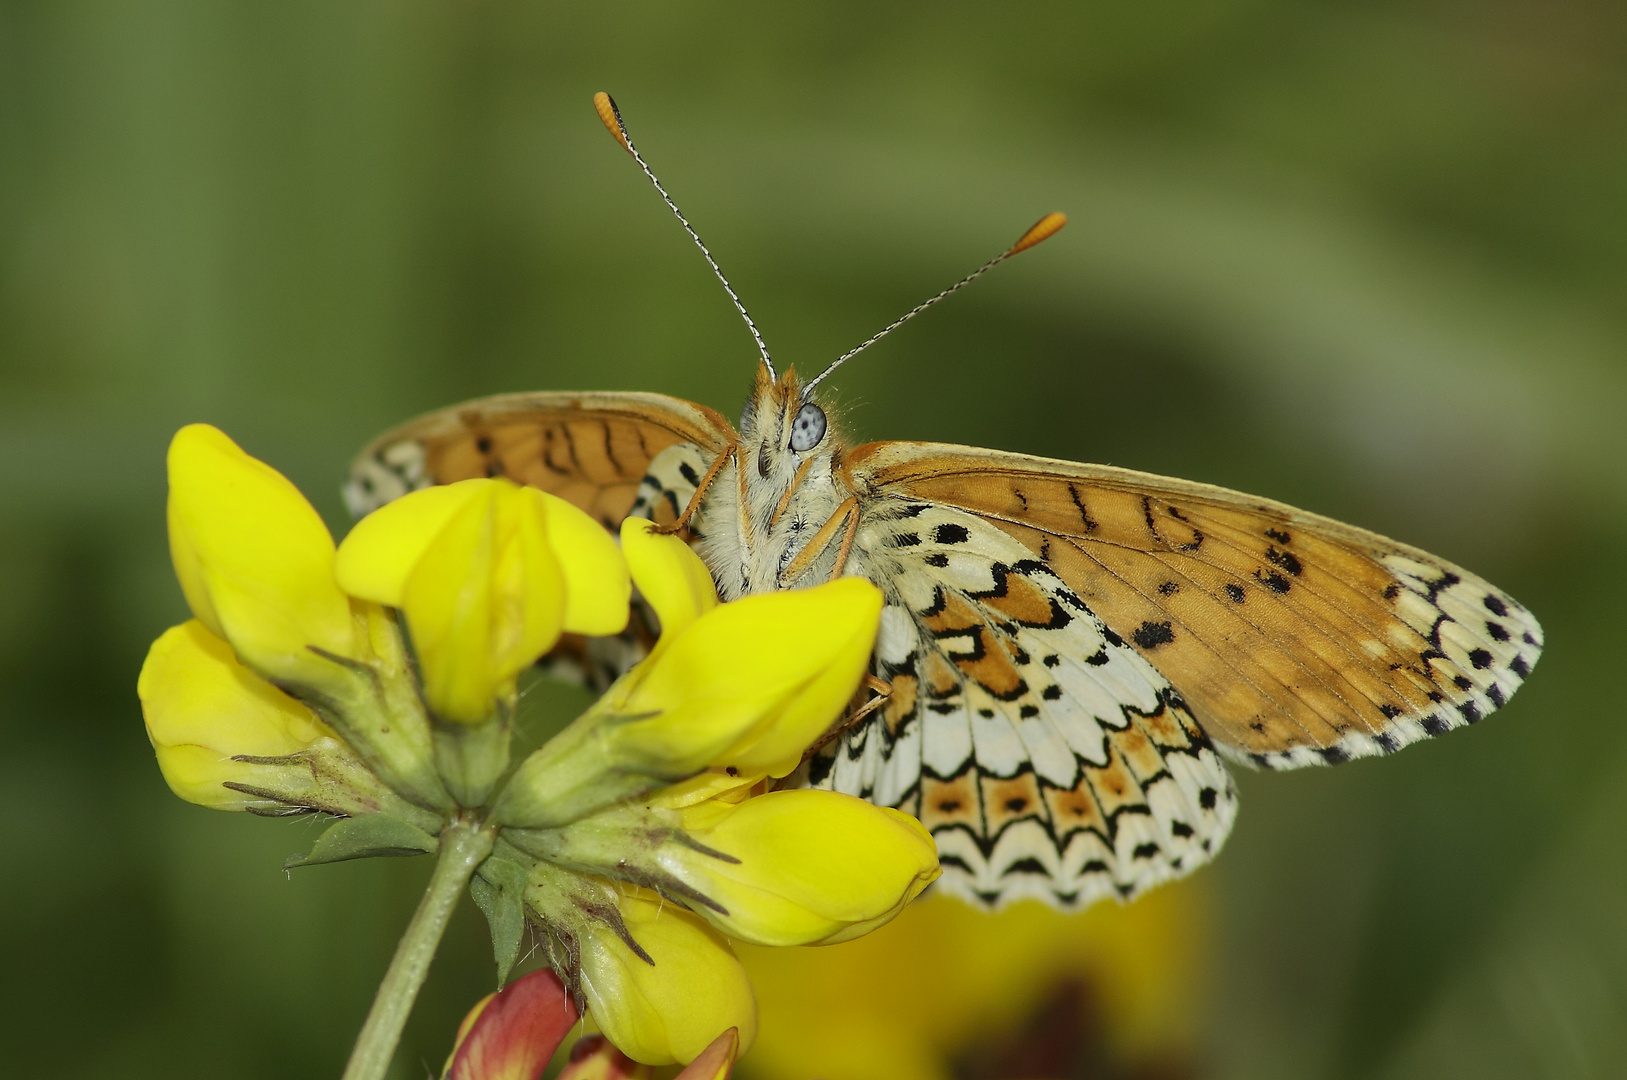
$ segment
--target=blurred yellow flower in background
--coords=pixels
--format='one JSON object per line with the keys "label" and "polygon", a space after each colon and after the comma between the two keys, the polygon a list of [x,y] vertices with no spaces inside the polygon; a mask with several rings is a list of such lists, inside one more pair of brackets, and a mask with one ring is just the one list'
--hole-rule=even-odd
{"label": "blurred yellow flower in background", "polygon": [[1008,1038],[1065,983],[1083,983],[1095,1000],[1107,1054],[1119,1062],[1184,1066],[1196,1046],[1198,1007],[1208,967],[1208,927],[1202,878],[1162,886],[1128,905],[1099,904],[1080,914],[1066,914],[1029,900],[990,915],[947,897],[926,897],[873,934],[833,949],[772,949],[741,945],[738,952],[759,993],[759,1032],[750,1061],[753,1076],[765,1080],[805,1080],[832,1076],[846,1080],[950,1080],[965,1057]]}

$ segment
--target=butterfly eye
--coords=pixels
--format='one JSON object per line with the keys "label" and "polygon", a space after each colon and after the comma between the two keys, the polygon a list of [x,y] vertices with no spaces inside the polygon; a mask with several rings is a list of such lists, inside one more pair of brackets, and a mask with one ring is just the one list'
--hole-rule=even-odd
{"label": "butterfly eye", "polygon": [[790,444],[791,449],[798,452],[807,452],[817,446],[824,437],[827,427],[826,415],[820,407],[810,402],[803,405],[793,422]]}

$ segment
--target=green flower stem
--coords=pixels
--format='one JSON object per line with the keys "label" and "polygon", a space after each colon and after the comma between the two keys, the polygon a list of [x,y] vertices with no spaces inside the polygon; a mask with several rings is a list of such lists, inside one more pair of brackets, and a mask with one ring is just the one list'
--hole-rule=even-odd
{"label": "green flower stem", "polygon": [[343,1075],[343,1080],[384,1080],[402,1031],[450,917],[477,867],[487,857],[493,846],[494,832],[477,821],[460,818],[452,820],[441,833],[437,864],[426,891],[393,956]]}

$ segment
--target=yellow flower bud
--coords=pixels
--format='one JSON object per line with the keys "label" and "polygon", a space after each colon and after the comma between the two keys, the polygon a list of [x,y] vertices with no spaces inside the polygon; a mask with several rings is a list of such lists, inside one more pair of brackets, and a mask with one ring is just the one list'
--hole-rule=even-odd
{"label": "yellow flower bud", "polygon": [[649,962],[634,953],[616,932],[604,923],[594,923],[581,939],[581,983],[593,1018],[612,1043],[635,1060],[653,1065],[693,1061],[723,1030],[737,1027],[742,1051],[749,1046],[756,1033],[756,1005],[750,983],[727,941],[703,921],[681,907],[642,892],[621,898],[619,908],[629,934],[649,958]]}
{"label": "yellow flower bud", "polygon": [[197,804],[223,810],[242,810],[269,801],[222,786],[229,781],[256,788],[282,788],[309,778],[309,770],[297,766],[254,764],[232,760],[233,756],[280,757],[297,753],[334,734],[305,707],[241,665],[230,647],[196,619],[166,631],[152,645],[137,682],[148,732],[164,776],[175,795]]}
{"label": "yellow flower bud", "polygon": [[912,816],[837,792],[789,789],[735,803],[704,802],[681,811],[686,832],[701,845],[740,861],[729,862],[676,843],[663,849],[662,862],[689,885],[726,910],[726,914],[697,904],[696,910],[729,936],[756,944],[782,946],[836,943],[863,935],[889,921],[941,873],[932,835]]}
{"label": "yellow flower bud", "polygon": [[709,766],[730,766],[742,773],[760,772],[782,777],[798,766],[803,751],[833,722],[851,696],[867,666],[874,642],[882,603],[880,591],[862,578],[845,578],[812,588],[754,596],[711,609],[668,639],[665,635],[656,653],[605,699],[603,709],[621,717],[652,716],[611,726],[604,735],[612,757],[676,777]]}
{"label": "yellow flower bud", "polygon": [[492,714],[497,700],[513,693],[516,676],[554,645],[562,631],[596,634],[617,633],[626,623],[631,586],[625,563],[613,539],[592,519],[561,499],[502,480],[478,479],[412,493],[370,514],[345,539],[338,552],[337,579],[349,593],[403,610],[418,658],[427,701],[441,720],[476,724]]}
{"label": "yellow flower bud", "polygon": [[657,615],[662,639],[669,640],[718,604],[714,582],[707,567],[688,545],[677,537],[655,533],[652,521],[627,517],[621,527],[622,548],[634,580],[643,596]]}
{"label": "yellow flower bud", "polygon": [[317,685],[336,675],[336,666],[310,652],[310,645],[343,656],[355,651],[350,603],[333,578],[334,545],[324,523],[299,491],[275,470],[246,454],[217,428],[194,423],[178,431],[167,454],[170,489],[167,510],[172,559],[188,604],[205,627],[230,643],[243,663],[271,679]]}

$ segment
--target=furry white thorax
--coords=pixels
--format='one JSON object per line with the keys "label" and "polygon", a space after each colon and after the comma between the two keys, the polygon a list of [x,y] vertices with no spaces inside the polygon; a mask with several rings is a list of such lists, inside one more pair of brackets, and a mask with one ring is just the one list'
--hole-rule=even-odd
{"label": "furry white thorax", "polygon": [[[791,449],[792,422],[804,403],[794,374],[790,373],[777,382],[762,375],[741,417],[740,438],[735,458],[725,463],[716,477],[695,520],[702,557],[712,571],[722,599],[822,583],[831,578],[843,539],[841,530],[831,537],[819,556],[792,580],[783,579],[784,571],[851,494],[837,468],[840,455],[839,437],[830,424],[819,442],[805,453]],[[775,514],[788,490],[792,492],[783,510]],[[797,475],[806,465],[807,471],[798,483]],[[844,572],[855,570],[851,558]]]}

